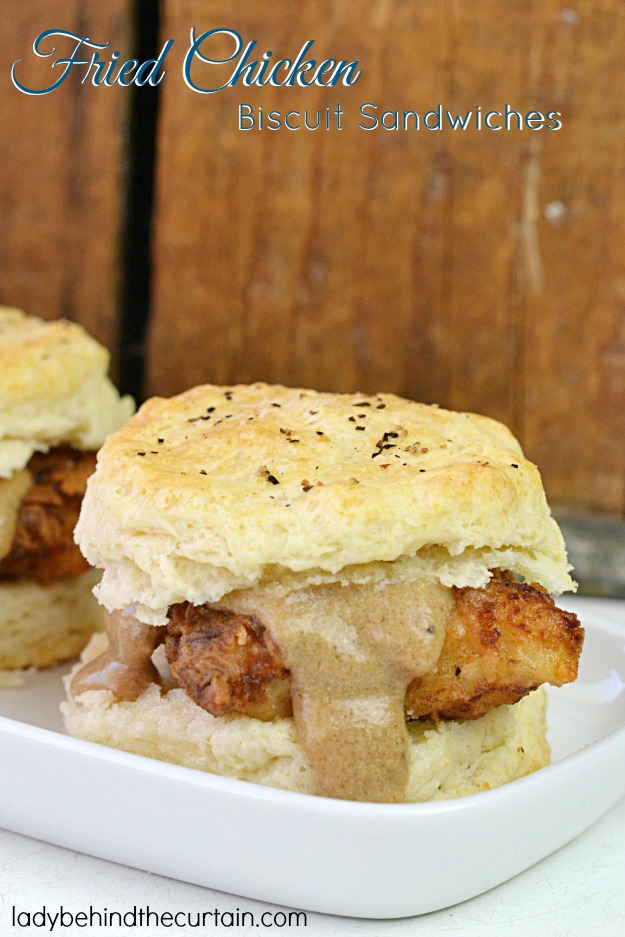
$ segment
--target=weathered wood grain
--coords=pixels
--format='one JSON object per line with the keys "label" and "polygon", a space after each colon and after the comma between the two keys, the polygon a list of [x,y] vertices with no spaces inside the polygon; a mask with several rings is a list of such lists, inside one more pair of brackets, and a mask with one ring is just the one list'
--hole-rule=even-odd
{"label": "weathered wood grain", "polygon": [[[230,90],[211,96],[194,95],[176,75],[163,84],[159,134],[152,318],[148,346],[148,391],[169,394],[201,381],[275,380],[330,389],[394,390],[424,400],[488,413],[510,423],[542,470],[551,499],[621,513],[625,506],[625,102],[618,91],[625,34],[625,10],[613,0],[543,3],[452,0],[409,3],[398,0],[327,0],[313,5],[263,1],[235,5],[219,0],[164,0],[162,37],[177,39],[168,66],[179,69],[190,29],[227,25],[279,55],[294,54],[305,39],[315,38],[319,53],[360,59],[365,75],[355,88],[329,92],[311,89]],[[472,108],[562,111],[562,131],[365,132],[357,128],[357,106],[366,100],[390,109],[423,111],[439,103],[462,112]],[[322,109],[339,101],[347,114],[343,131],[238,131],[237,103],[281,109]]]}
{"label": "weathered wood grain", "polygon": [[[0,126],[2,130],[0,184],[0,300],[47,319],[62,316],[81,322],[94,336],[115,350],[119,309],[121,237],[124,217],[125,162],[124,144],[129,92],[80,84],[81,75],[72,75],[55,92],[37,97],[21,93],[10,83],[11,64],[21,56],[18,78],[31,87],[46,87],[60,72],[52,72],[49,59],[37,60],[31,49],[35,37],[46,28],[69,29],[103,42],[111,40],[111,48],[132,54],[131,0],[110,0],[101,4],[76,0],[22,0],[4,10],[0,40]],[[62,49],[59,39],[59,54],[67,54],[71,48]]]}
{"label": "weathered wood grain", "polygon": [[523,436],[529,453],[542,467],[551,496],[556,500],[622,513],[625,506],[625,98],[618,92],[625,45],[625,7],[606,1],[581,0],[568,10],[554,4],[552,21],[537,52],[539,83],[546,98],[553,99],[568,118],[557,147],[537,146],[530,158],[534,162],[533,179],[526,177],[534,207],[528,226],[535,244],[535,263],[526,266],[524,380],[518,387],[519,409],[523,416]]}
{"label": "weathered wood grain", "polygon": [[500,3],[456,4],[449,24],[453,32],[449,95],[459,109],[473,102],[499,109],[507,102],[524,114],[530,109],[562,111],[564,126],[559,132],[500,134],[473,131],[450,139],[451,176],[443,275],[447,286],[441,314],[447,382],[440,400],[451,407],[488,413],[509,423],[523,442],[529,457],[539,464],[551,499],[621,513],[625,507],[625,170],[625,105],[612,89],[625,41],[625,11],[608,1],[564,7],[558,2],[508,4],[503,15]]}
{"label": "weathered wood grain", "polygon": [[[384,107],[426,108],[441,96],[445,44],[436,4],[326,2],[299,5],[265,0],[250,5],[180,0],[166,4],[162,35],[187,41],[189,25],[227,24],[276,54],[294,55],[306,39],[315,38],[319,54],[366,61],[366,74],[353,89],[231,89],[213,96],[195,95],[178,81],[164,86],[159,145],[154,303],[149,360],[150,389],[168,393],[202,380],[230,381],[263,378],[332,389],[394,387],[424,395],[436,393],[439,381],[437,322],[431,311],[440,307],[443,215],[448,170],[436,136],[364,131],[357,128],[359,103],[372,101]],[[339,102],[346,113],[343,131],[238,131],[236,121],[239,101],[265,108],[322,110]],[[428,67],[417,64],[426,56]]]}
{"label": "weathered wood grain", "polygon": [[[330,389],[390,390],[443,405],[488,413],[510,424],[542,471],[551,500],[623,514],[625,507],[625,100],[618,91],[625,45],[625,9],[613,0],[510,2],[360,0],[294,4],[283,0],[233,4],[220,0],[163,0],[162,38],[175,38],[162,87],[158,150],[152,318],[147,349],[148,392],[173,393],[200,381],[275,380]],[[49,62],[36,62],[30,47],[38,32],[53,25],[101,38],[131,55],[138,1],[24,0],[6,15],[0,40],[0,125],[2,132],[0,179],[0,300],[45,317],[64,315],[81,322],[118,355],[124,335],[139,339],[143,323],[121,322],[121,290],[133,275],[123,237],[127,228],[130,91],[81,86],[78,74],[52,95],[28,98],[10,85],[10,63],[22,56],[21,76],[35,84],[49,80]],[[186,88],[179,72],[192,24],[201,31],[222,24],[278,55],[294,55],[306,39],[315,38],[315,55],[360,59],[364,77],[353,89],[236,89],[205,97]],[[474,109],[561,110],[564,126],[560,132],[362,131],[357,107],[368,100],[382,110]],[[343,131],[238,131],[237,104],[287,111],[343,107]]]}

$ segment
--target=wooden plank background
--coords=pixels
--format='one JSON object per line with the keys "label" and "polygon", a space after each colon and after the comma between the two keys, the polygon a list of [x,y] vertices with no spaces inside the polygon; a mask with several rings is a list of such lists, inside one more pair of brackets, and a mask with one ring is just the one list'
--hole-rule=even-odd
{"label": "wooden plank background", "polygon": [[[467,0],[321,0],[313,5],[271,0],[232,4],[223,0],[168,0],[148,5],[139,0],[27,0],[13,6],[0,36],[2,157],[0,168],[0,300],[45,317],[64,315],[82,322],[126,362],[145,325],[146,393],[170,394],[202,381],[274,380],[329,389],[390,390],[451,407],[488,413],[510,424],[542,471],[551,500],[621,515],[625,514],[625,102],[620,92],[625,8],[614,0],[471,2]],[[160,88],[151,284],[137,282],[132,245],[124,241],[133,207],[128,175],[140,126],[128,90],[81,86],[76,76],[52,95],[31,99],[11,87],[10,63],[27,53],[37,32],[54,24],[111,40],[113,46],[133,54],[134,24],[145,12],[161,16],[160,41],[175,38]],[[234,89],[212,96],[193,94],[178,73],[193,24],[200,30],[226,25],[280,55],[294,54],[311,37],[320,53],[362,61],[364,76],[353,89]],[[562,110],[565,128],[558,132],[365,132],[357,128],[357,106],[367,100],[388,109],[425,111],[438,104],[464,112],[471,107]],[[236,105],[243,101],[269,109],[322,109],[339,101],[351,118],[342,132],[240,132],[236,126]],[[146,165],[135,167],[148,181],[154,168],[145,149]],[[133,98],[144,106],[147,88]]]}
{"label": "wooden plank background", "polygon": [[[149,390],[169,395],[197,382],[265,379],[332,389],[390,390],[455,408],[486,412],[510,424],[540,467],[554,500],[623,513],[625,500],[625,103],[615,89],[625,42],[625,10],[612,0],[582,0],[566,8],[559,2],[385,2],[325,0],[313,5],[263,0],[235,7],[220,0],[165,0],[162,36],[186,39],[190,23],[202,30],[222,23],[284,55],[314,36],[320,52],[362,60],[365,75],[356,87],[333,92],[291,89],[229,90],[213,96],[194,95],[180,82],[165,84],[161,105],[153,295],[148,361]],[[367,133],[352,127],[339,132],[237,131],[236,106],[241,101],[270,108],[317,108],[341,100],[346,107],[367,100],[389,108],[423,111],[441,102],[450,108],[561,109],[565,128],[559,132]]]}
{"label": "wooden plank background", "polygon": [[[80,322],[95,336],[117,353],[122,267],[121,257],[125,202],[126,163],[125,140],[129,95],[81,85],[74,75],[52,94],[31,97],[18,91],[10,82],[11,63],[22,57],[17,73],[20,82],[35,89],[48,86],[59,74],[51,71],[50,59],[38,60],[31,50],[34,39],[45,29],[60,28],[91,36],[96,41],[112,40],[113,48],[129,49],[132,42],[131,0],[107,0],[106,4],[76,0],[21,0],[4,11],[0,41],[1,84],[0,97],[1,156],[0,179],[0,301],[44,318],[66,317]],[[67,55],[74,46],[59,39],[59,54]]]}

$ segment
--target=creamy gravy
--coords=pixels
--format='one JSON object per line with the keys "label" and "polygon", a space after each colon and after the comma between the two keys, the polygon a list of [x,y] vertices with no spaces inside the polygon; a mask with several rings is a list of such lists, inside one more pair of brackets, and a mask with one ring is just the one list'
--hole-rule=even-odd
{"label": "creamy gravy", "polygon": [[452,606],[452,591],[436,582],[425,580],[409,583],[392,583],[380,588],[369,585],[323,585],[280,597],[268,592],[249,590],[229,594],[224,605],[235,611],[254,615],[268,628],[279,645],[292,676],[294,716],[300,740],[307,751],[315,771],[317,794],[336,798],[380,802],[404,802],[409,770],[409,743],[403,705],[408,683],[434,669],[443,645],[446,621]]}
{"label": "creamy gravy", "polygon": [[[451,590],[432,580],[391,583],[383,586],[327,584],[280,596],[267,590],[255,589],[229,593],[218,606],[259,619],[279,645],[292,677],[293,710],[298,734],[315,770],[316,791],[319,795],[352,800],[393,803],[404,802],[409,770],[409,744],[403,705],[408,684],[433,669],[442,651],[446,624],[453,602]],[[92,689],[107,689],[123,700],[135,700],[149,684],[162,682],[150,658],[166,629],[143,624],[127,613],[119,611],[107,615],[109,649],[77,672],[70,687],[73,695]]]}
{"label": "creamy gravy", "polygon": [[15,533],[19,506],[22,499],[32,485],[32,477],[29,471],[25,469],[15,472],[9,479],[0,479],[0,561],[10,553]]}
{"label": "creamy gravy", "polygon": [[156,647],[161,643],[165,629],[142,623],[125,611],[118,610],[111,613],[105,612],[108,640],[108,647],[103,653],[86,664],[73,676],[70,689],[73,696],[89,690],[110,690],[119,700],[135,700],[152,682],[160,686],[161,680],[158,670],[152,662],[151,657]]}

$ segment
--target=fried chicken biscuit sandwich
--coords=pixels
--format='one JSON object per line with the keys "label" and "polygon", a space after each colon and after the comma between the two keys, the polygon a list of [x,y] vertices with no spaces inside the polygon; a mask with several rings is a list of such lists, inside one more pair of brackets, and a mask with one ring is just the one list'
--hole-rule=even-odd
{"label": "fried chicken biscuit sandwich", "polygon": [[130,398],[121,399],[106,375],[109,359],[107,351],[77,325],[66,321],[45,322],[16,310],[0,306],[0,599],[3,607],[0,625],[0,670],[50,665],[79,654],[95,627],[102,627],[102,614],[90,591],[97,579],[72,539],[87,479],[95,467],[95,452],[109,432],[119,427],[134,409]]}
{"label": "fried chicken biscuit sandwich", "polygon": [[200,386],[170,400],[154,398],[103,445],[83,503],[76,537],[88,560],[104,572],[96,594],[107,610],[109,640],[97,635],[71,680],[63,708],[69,732],[97,742],[213,772],[288,789],[346,799],[386,802],[428,800],[471,793],[513,780],[548,763],[543,683],[559,685],[575,678],[583,634],[574,615],[558,610],[549,594],[572,588],[562,537],[548,509],[539,474],[505,426],[486,418],[411,402],[392,395],[333,394],[256,384],[249,386]]}

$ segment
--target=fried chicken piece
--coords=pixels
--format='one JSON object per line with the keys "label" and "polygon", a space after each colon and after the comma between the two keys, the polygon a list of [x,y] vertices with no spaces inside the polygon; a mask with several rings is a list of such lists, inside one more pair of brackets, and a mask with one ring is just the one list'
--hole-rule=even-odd
{"label": "fried chicken piece", "polygon": [[[575,615],[559,610],[543,589],[496,577],[483,588],[454,589],[454,607],[447,624],[447,633],[438,663],[431,673],[410,683],[405,703],[407,719],[477,719],[495,706],[515,702],[543,683],[558,685],[574,680],[584,635]],[[166,657],[175,676],[194,701],[215,716],[235,712],[270,720],[291,714],[290,676],[278,647],[264,627],[254,618],[205,605],[198,607],[183,603],[171,607],[166,642]]]}
{"label": "fried chicken piece", "polygon": [[284,666],[279,649],[269,633],[255,618],[204,605],[196,607],[187,602],[170,607],[165,644],[166,658],[175,677],[197,704],[216,716],[234,712],[241,713],[266,721],[292,714],[290,675]]}
{"label": "fried chicken piece", "polygon": [[43,583],[84,572],[90,567],[72,538],[88,479],[95,469],[95,453],[78,451],[68,447],[59,447],[47,453],[35,453],[26,467],[32,473],[33,484],[20,503],[14,537],[10,552],[0,563],[0,579],[10,579],[24,577]]}
{"label": "fried chicken piece", "polygon": [[439,660],[433,671],[409,685],[405,703],[406,715],[411,719],[477,719],[496,706],[514,703],[545,682],[557,686],[575,680],[583,641],[583,631],[575,615],[558,609],[550,595],[538,586],[494,579],[481,589],[467,588],[455,590],[455,604],[447,624],[446,637]]}

